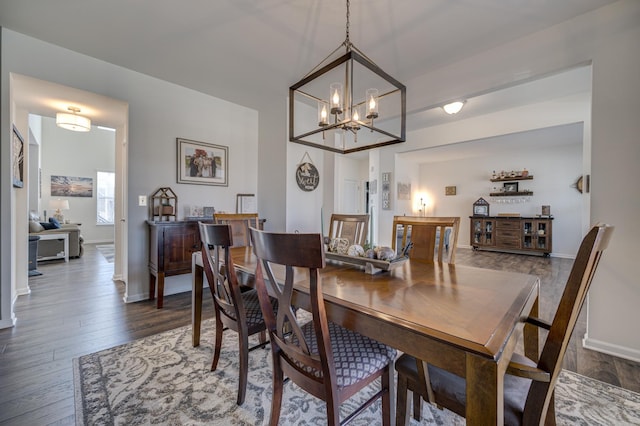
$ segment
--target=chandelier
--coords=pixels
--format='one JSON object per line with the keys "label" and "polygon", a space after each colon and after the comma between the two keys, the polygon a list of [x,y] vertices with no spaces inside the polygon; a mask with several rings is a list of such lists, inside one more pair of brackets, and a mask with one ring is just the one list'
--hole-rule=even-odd
{"label": "chandelier", "polygon": [[[349,36],[350,14],[350,1],[346,0],[346,38],[340,45],[298,82],[289,88],[289,141],[334,152],[345,154],[398,143],[405,141],[406,118],[406,87],[385,72],[363,53],[351,43]],[[344,47],[346,52],[339,57],[339,51]]]}

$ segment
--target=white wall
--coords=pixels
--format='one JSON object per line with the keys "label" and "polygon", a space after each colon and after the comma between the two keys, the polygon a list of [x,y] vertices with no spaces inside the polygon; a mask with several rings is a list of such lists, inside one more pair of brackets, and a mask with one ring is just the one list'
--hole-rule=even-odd
{"label": "white wall", "polygon": [[[81,224],[81,233],[86,243],[113,242],[114,238],[114,225],[97,225],[97,172],[115,172],[115,132],[99,129],[94,126],[90,132],[74,132],[57,127],[54,118],[43,117],[41,121],[42,125],[41,160],[41,201],[40,206],[29,206],[30,210],[38,211],[42,221],[47,211],[47,217],[51,217],[54,213],[49,207],[49,200],[59,198],[68,200],[70,209],[62,212],[66,220]],[[91,178],[93,182],[93,197],[51,197],[51,175]]]}
{"label": "white wall", "polygon": [[[553,256],[574,258],[582,238],[581,217],[581,195],[572,185],[582,173],[582,125],[576,124],[469,142],[431,149],[434,157],[454,158],[449,160],[424,163],[420,165],[420,185],[415,191],[427,195],[433,204],[427,208],[428,215],[461,217],[461,227],[459,235],[459,247],[469,247],[469,223],[468,216],[472,214],[472,204],[481,197],[490,202],[490,214],[517,213],[523,216],[534,216],[541,213],[541,205],[550,205],[553,216]],[[520,190],[532,190],[534,195],[523,197],[489,197],[493,187],[501,187],[503,184],[489,181],[492,170],[501,171],[521,170],[526,167],[533,179],[518,182]],[[454,196],[445,196],[445,186],[456,186],[458,193]]]}
{"label": "white wall", "polygon": [[[478,54],[405,82],[409,90],[408,111],[428,105],[434,105],[467,94],[477,93],[531,76],[541,75],[581,64],[593,62],[592,170],[591,221],[605,220],[618,226],[612,242],[595,279],[589,305],[589,341],[600,343],[598,348],[640,360],[640,335],[634,328],[640,321],[640,287],[633,254],[640,238],[640,227],[636,226],[640,205],[636,200],[637,182],[629,177],[640,157],[639,133],[640,86],[637,82],[637,71],[640,67],[640,55],[634,54],[640,44],[640,1],[622,0],[543,31]],[[258,113],[253,111],[116,67],[3,29],[1,57],[2,62],[0,118],[1,158],[9,159],[10,123],[22,120],[12,115],[8,73],[12,71],[121,99],[130,102],[131,171],[128,203],[134,206],[138,194],[149,194],[160,185],[175,184],[175,136],[229,144],[232,164],[242,176],[232,176],[230,188],[178,188],[182,199],[191,202],[198,199],[215,200],[214,206],[232,208],[236,192],[257,192],[260,210],[269,221],[266,226],[285,226],[289,194],[277,188],[288,188],[287,150],[292,144],[286,142],[286,103],[266,99],[260,112],[258,145]],[[11,321],[12,260],[7,254],[14,248],[10,230],[17,225],[12,210],[20,196],[11,188],[9,167],[0,167],[0,325]],[[129,268],[131,284],[142,298],[146,281],[145,212],[133,207],[129,219]],[[463,137],[453,127],[451,141],[470,140],[478,136]],[[377,150],[387,158],[397,151]],[[233,154],[243,147],[245,155],[240,159]],[[572,122],[563,120],[555,123],[545,123],[544,127]],[[257,154],[265,161],[257,164]]]}
{"label": "white wall", "polygon": [[[148,208],[136,206],[138,195],[151,195],[158,187],[169,186],[179,195],[179,217],[189,205],[212,205],[218,210],[235,211],[236,193],[255,193],[260,201],[258,190],[258,112],[210,96],[125,69],[19,34],[2,28],[2,135],[8,135],[11,122],[17,120],[9,116],[9,73],[13,72],[119,99],[129,104],[128,147],[129,158],[127,231],[128,235],[128,276],[126,302],[148,298],[148,230],[145,221],[148,217]],[[177,137],[229,146],[229,185],[225,187],[181,184],[176,184],[176,141]],[[188,290],[192,286],[188,275],[167,278],[165,294]],[[10,297],[5,297],[4,288],[10,289],[12,280],[4,271],[11,272],[11,267],[3,268],[1,310],[2,319],[10,315]],[[11,208],[15,203],[2,201],[2,229],[11,229],[14,215]],[[15,192],[11,190],[10,177],[2,174],[2,188],[9,196]],[[10,254],[11,249],[2,240],[1,251]],[[23,111],[25,122],[28,111]],[[2,158],[6,158],[3,145]],[[23,250],[26,256],[26,239]]]}

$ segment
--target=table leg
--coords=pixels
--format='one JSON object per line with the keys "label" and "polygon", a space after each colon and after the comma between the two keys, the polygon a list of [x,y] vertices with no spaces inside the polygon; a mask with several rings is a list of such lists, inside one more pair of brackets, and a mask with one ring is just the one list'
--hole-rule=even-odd
{"label": "table leg", "polygon": [[165,276],[164,272],[158,272],[157,281],[157,309],[161,309],[163,306],[164,286]]}
{"label": "table leg", "polygon": [[155,294],[156,278],[155,274],[150,272],[149,277],[149,300],[151,300],[155,299]]}
{"label": "table leg", "polygon": [[69,238],[68,234],[66,235],[65,235],[63,244],[64,246],[64,256],[65,262],[69,262]]}
{"label": "table leg", "polygon": [[467,400],[466,415],[466,419],[467,425],[504,425],[503,401],[504,387],[504,369],[500,368],[499,364],[492,360],[484,358],[471,354],[466,354],[466,396]]}
{"label": "table leg", "polygon": [[201,323],[202,315],[203,284],[203,266],[197,265],[194,256],[192,263],[192,340],[192,344],[194,347],[199,346],[200,342]]}

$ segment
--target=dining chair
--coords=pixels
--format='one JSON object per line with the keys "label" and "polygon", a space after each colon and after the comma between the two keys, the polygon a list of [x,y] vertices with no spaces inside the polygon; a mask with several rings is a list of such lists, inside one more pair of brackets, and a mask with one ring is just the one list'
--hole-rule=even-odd
{"label": "dining chair", "polygon": [[[397,350],[327,320],[319,270],[325,266],[322,236],[318,234],[296,234],[270,233],[250,228],[254,251],[258,261],[256,272],[256,286],[270,338],[273,361],[273,391],[270,424],[274,426],[278,424],[283,394],[284,375],[311,395],[326,401],[328,425],[340,425],[339,408],[342,403],[380,377],[381,388],[362,405],[345,418],[343,424],[349,421],[380,397],[382,401],[383,424],[388,426],[391,422],[390,374]],[[299,322],[294,310],[293,301],[295,297],[294,284],[298,285],[303,282],[308,285],[312,320],[305,323]],[[269,294],[276,295],[278,300],[278,308],[275,314],[270,308]]]}
{"label": "dining chair", "polygon": [[[239,375],[237,405],[243,404],[246,392],[248,371],[248,353],[254,349],[266,346],[266,326],[260,306],[256,290],[252,289],[241,289],[238,280],[229,249],[232,245],[233,240],[230,225],[214,224],[198,222],[202,244],[202,255],[204,270],[214,302],[215,318],[215,345],[211,371],[215,371],[220,357],[223,333],[227,328],[238,333],[239,351]],[[248,342],[249,336],[259,334],[259,343],[250,348]],[[273,310],[277,305],[276,299],[269,299]]]}
{"label": "dining chair", "polygon": [[[457,246],[458,232],[460,224],[460,217],[425,217],[403,216],[394,216],[392,232],[392,249],[396,251],[396,246],[399,242],[399,248],[404,249],[409,244],[411,245],[407,253],[410,259],[418,259],[430,262],[433,262],[437,255],[438,262],[455,263],[455,255]],[[400,238],[398,232],[401,228],[402,233]],[[443,256],[446,251],[448,255],[447,259]]]}
{"label": "dining chair", "polygon": [[356,244],[362,246],[366,245],[369,223],[369,215],[332,214],[330,219],[329,236],[330,241],[336,238],[343,238],[349,240],[349,246]]}
{"label": "dining chair", "polygon": [[[609,242],[614,227],[603,224],[599,224],[594,226],[584,238],[581,244],[554,317],[551,323],[538,318],[531,317],[524,319],[526,323],[548,331],[538,362],[516,353],[512,356],[504,380],[504,425],[555,425],[554,390],[570,338],[600,259]],[[395,365],[398,372],[398,384],[396,424],[401,425],[405,422],[407,403],[407,390],[414,392],[413,405],[414,418],[420,420],[420,397],[438,406],[446,408],[464,417],[466,408],[465,380],[461,377],[407,355],[403,354],[397,361]]]}
{"label": "dining chair", "polygon": [[214,222],[218,224],[226,224],[231,226],[234,246],[250,246],[251,244],[249,233],[249,227],[254,227],[259,229],[259,220],[258,213],[244,213],[240,214],[226,213],[214,213]]}

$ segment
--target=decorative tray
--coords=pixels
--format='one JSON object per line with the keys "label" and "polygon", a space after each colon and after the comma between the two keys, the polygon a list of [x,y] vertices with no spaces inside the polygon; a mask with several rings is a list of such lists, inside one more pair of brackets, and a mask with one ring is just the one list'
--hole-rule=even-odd
{"label": "decorative tray", "polygon": [[390,261],[385,261],[377,259],[373,259],[362,257],[343,255],[331,252],[325,252],[325,258],[328,259],[365,267],[365,273],[374,274],[381,271],[388,271],[404,263],[409,258],[406,256],[399,256]]}

